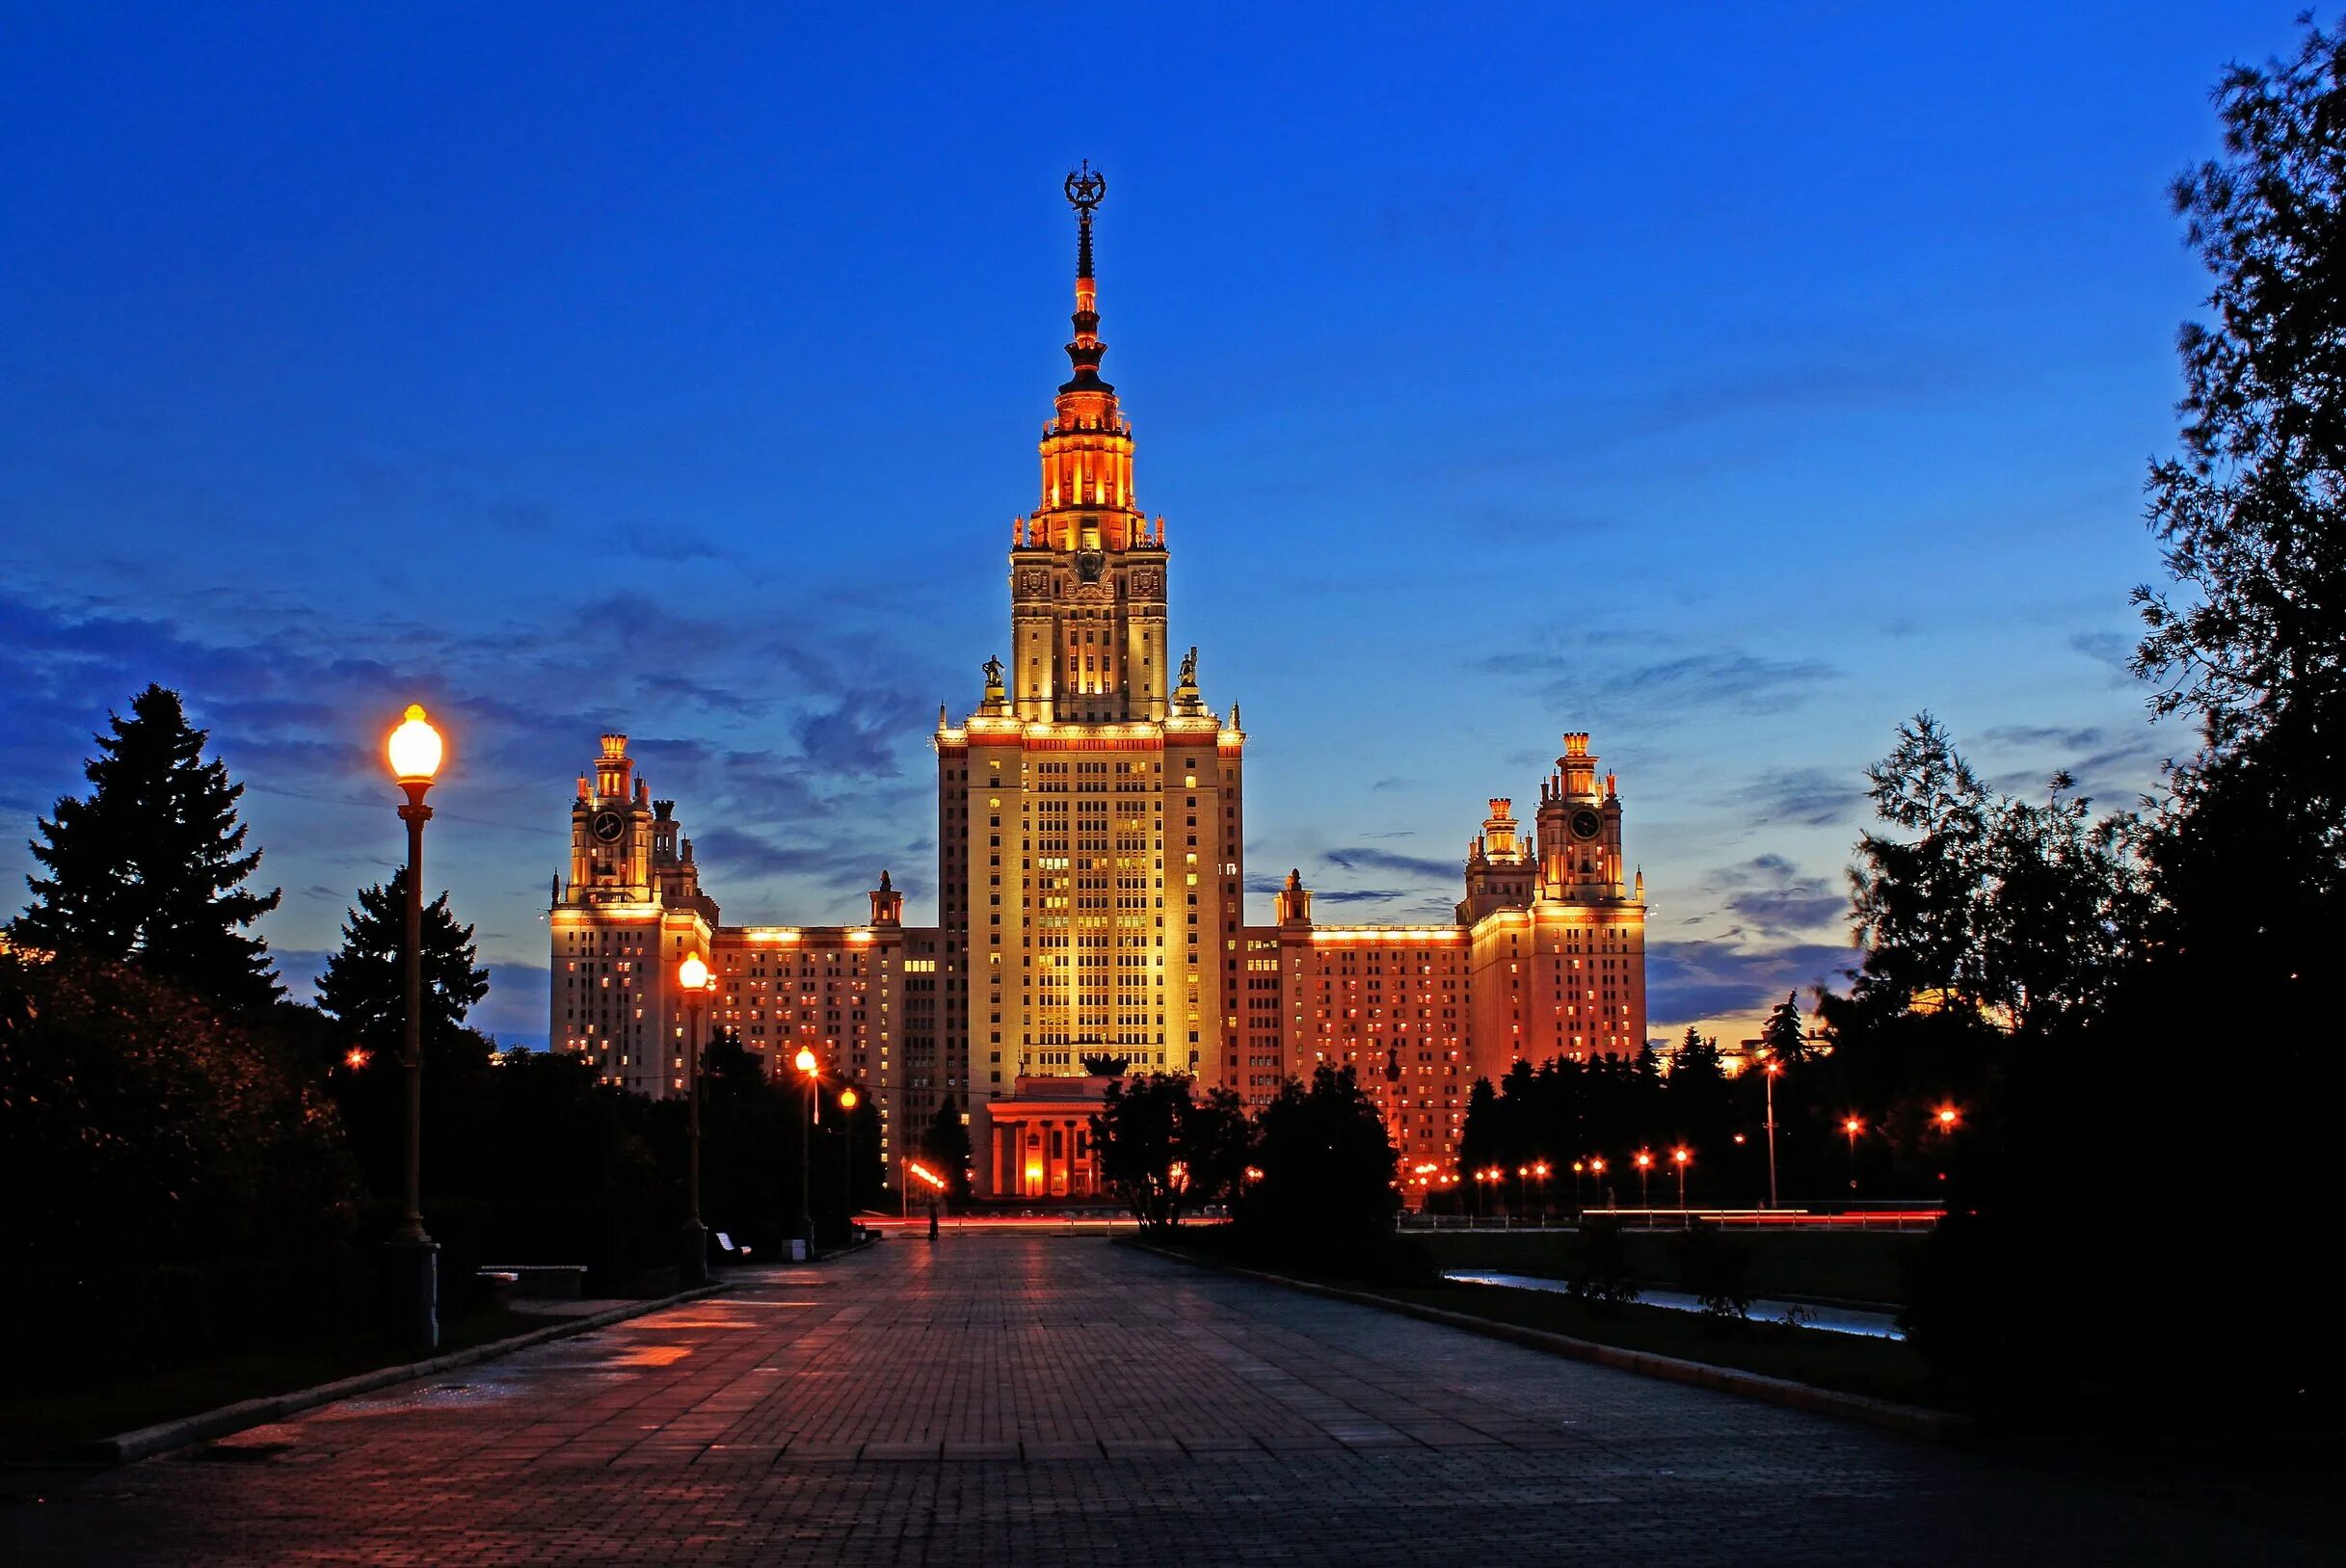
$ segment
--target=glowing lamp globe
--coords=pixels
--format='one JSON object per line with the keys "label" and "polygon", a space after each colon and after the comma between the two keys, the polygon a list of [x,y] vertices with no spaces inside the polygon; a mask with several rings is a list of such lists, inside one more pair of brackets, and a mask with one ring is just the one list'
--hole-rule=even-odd
{"label": "glowing lamp globe", "polygon": [[709,971],[706,964],[696,952],[687,956],[679,966],[678,978],[680,986],[686,991],[696,992],[705,988],[708,983]]}
{"label": "glowing lamp globe", "polygon": [[427,720],[424,708],[419,704],[411,704],[405,711],[404,720],[391,732],[387,743],[387,757],[396,781],[402,784],[429,784],[439,770],[443,757],[443,743],[440,734]]}
{"label": "glowing lamp globe", "polygon": [[801,1074],[812,1075],[815,1072],[817,1060],[811,1049],[802,1048],[794,1056],[794,1066]]}
{"label": "glowing lamp globe", "polygon": [[849,1110],[854,1109],[861,1100],[858,1093],[853,1087],[846,1087],[840,1092],[839,1101],[842,1108]]}

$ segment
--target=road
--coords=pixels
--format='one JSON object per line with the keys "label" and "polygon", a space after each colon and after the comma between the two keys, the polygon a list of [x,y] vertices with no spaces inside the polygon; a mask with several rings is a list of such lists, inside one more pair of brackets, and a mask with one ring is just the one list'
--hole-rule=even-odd
{"label": "road", "polygon": [[2326,1510],[2262,1525],[2228,1516],[2224,1495],[1936,1448],[1853,1425],[1548,1356],[1434,1325],[1194,1269],[1090,1236],[899,1236],[818,1266],[751,1271],[742,1289],[91,1478],[42,1503],[0,1509],[0,1559],[13,1564],[766,1563],[941,1564],[1604,1564],[2310,1562],[2339,1560]]}

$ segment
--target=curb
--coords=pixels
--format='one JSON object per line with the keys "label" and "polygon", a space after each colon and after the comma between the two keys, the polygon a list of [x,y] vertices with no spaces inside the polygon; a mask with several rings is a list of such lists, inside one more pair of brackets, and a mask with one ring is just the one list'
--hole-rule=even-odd
{"label": "curb", "polygon": [[1389,1312],[1544,1351],[1661,1379],[1717,1390],[1801,1411],[1850,1420],[1933,1443],[1954,1444],[1972,1442],[1978,1429],[1972,1418],[1653,1353],[1627,1349],[1545,1331],[1189,1256],[1152,1244],[1134,1242],[1140,1250],[1187,1264]]}
{"label": "curb", "polygon": [[84,1452],[101,1463],[127,1464],[200,1441],[224,1436],[348,1397],[485,1361],[542,1343],[580,1334],[730,1289],[731,1284],[713,1284],[654,1300],[643,1301],[411,1364],[382,1368],[330,1383],[247,1400],[93,1442]]}

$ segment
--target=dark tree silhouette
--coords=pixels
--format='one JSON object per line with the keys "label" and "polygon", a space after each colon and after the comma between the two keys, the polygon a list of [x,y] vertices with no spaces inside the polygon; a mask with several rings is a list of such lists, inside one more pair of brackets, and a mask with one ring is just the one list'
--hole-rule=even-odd
{"label": "dark tree silhouette", "polygon": [[[400,1046],[404,1012],[404,923],[408,870],[402,865],[387,883],[360,889],[357,907],[346,911],[341,946],[331,958],[317,985],[319,1008],[344,1027],[355,1042],[376,1051],[395,1050]],[[422,910],[422,1036],[428,1049],[451,1038],[463,1027],[467,1013],[489,991],[489,971],[477,967],[472,926],[455,922],[445,890]]]}
{"label": "dark tree silhouette", "polygon": [[1263,1176],[1245,1185],[1237,1208],[1238,1223],[1253,1244],[1318,1266],[1354,1266],[1374,1259],[1390,1242],[1400,1197],[1396,1182],[1399,1156],[1373,1099],[1361,1089],[1350,1065],[1338,1069],[1321,1064],[1308,1086],[1291,1079],[1259,1114],[1254,1159]]}
{"label": "dark tree silhouette", "polygon": [[1160,1229],[1178,1225],[1184,1211],[1221,1200],[1235,1184],[1247,1159],[1246,1117],[1236,1094],[1217,1087],[1197,1098],[1194,1079],[1181,1074],[1155,1074],[1109,1083],[1100,1111],[1091,1117],[1092,1153],[1103,1183],[1118,1194],[1145,1228]]}
{"label": "dark tree silhouette", "polygon": [[1761,1037],[1762,1047],[1770,1059],[1789,1069],[1804,1065],[1812,1052],[1804,1019],[1794,992],[1773,1008],[1763,1024]]}
{"label": "dark tree silhouette", "polygon": [[245,849],[248,829],[236,819],[243,784],[230,783],[224,762],[202,758],[209,732],[189,726],[178,694],[152,683],[133,699],[129,718],[109,714],[113,733],[94,737],[101,755],[85,763],[92,793],[60,799],[30,848],[48,875],[27,877],[35,901],[12,923],[11,935],[23,945],[133,962],[160,979],[231,1010],[266,1006],[281,994],[263,941],[247,929],[280,901],[281,890],[259,893],[243,886],[260,862],[261,851]]}
{"label": "dark tree silhouette", "polygon": [[949,1093],[943,1097],[921,1138],[920,1149],[924,1156],[949,1183],[950,1197],[967,1200],[971,1190],[970,1170],[972,1148],[967,1126],[963,1121],[958,1101]]}

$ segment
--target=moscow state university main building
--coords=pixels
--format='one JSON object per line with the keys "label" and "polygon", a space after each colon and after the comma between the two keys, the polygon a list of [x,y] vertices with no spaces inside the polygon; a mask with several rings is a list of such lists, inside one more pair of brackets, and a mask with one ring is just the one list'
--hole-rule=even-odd
{"label": "moscow state university main building", "polygon": [[727,925],[669,800],[653,800],[619,734],[607,734],[573,801],[569,875],[555,884],[551,913],[551,1047],[583,1056],[606,1081],[654,1096],[682,1092],[690,1011],[675,978],[680,961],[698,952],[714,973],[698,1023],[732,1030],[780,1076],[810,1048],[829,1077],[858,1082],[880,1109],[893,1175],[947,1097],[969,1122],[977,1192],[1026,1201],[1094,1196],[1087,1121],[1106,1083],[1085,1062],[1116,1057],[1133,1073],[1184,1072],[1257,1105],[1321,1064],[1349,1065],[1387,1115],[1410,1202],[1451,1178],[1470,1087],[1523,1058],[1634,1054],[1645,1038],[1643,885],[1626,869],[1618,790],[1581,733],[1568,733],[1529,824],[1496,797],[1465,858],[1454,920],[1420,926],[1322,925],[1295,871],[1270,897],[1269,924],[1245,922],[1243,731],[1239,704],[1209,705],[1194,651],[1173,642],[1166,528],[1136,501],[1133,433],[1105,379],[1091,227],[1105,185],[1087,171],[1067,182],[1079,217],[1072,367],[1042,438],[1039,500],[1011,529],[1009,653],[984,661],[982,696],[963,717],[942,708],[937,729],[939,895],[934,926],[906,926],[902,895],[880,871],[866,925]]}

